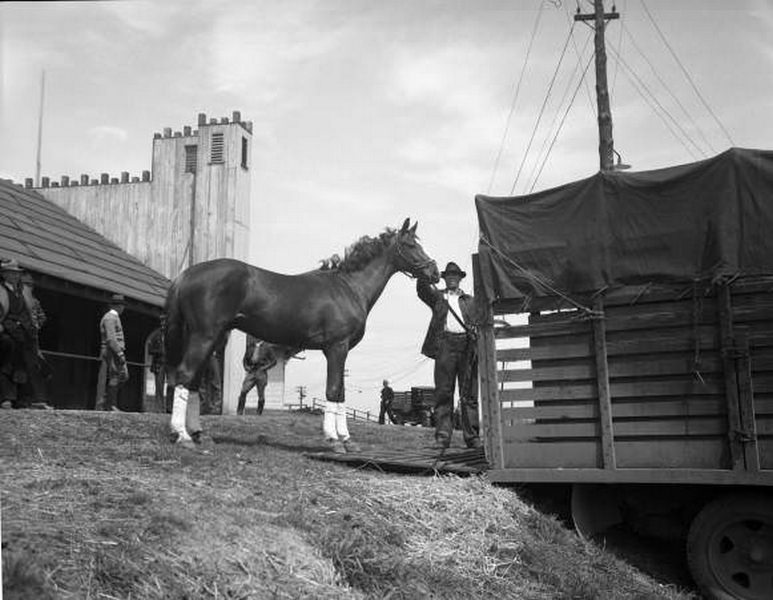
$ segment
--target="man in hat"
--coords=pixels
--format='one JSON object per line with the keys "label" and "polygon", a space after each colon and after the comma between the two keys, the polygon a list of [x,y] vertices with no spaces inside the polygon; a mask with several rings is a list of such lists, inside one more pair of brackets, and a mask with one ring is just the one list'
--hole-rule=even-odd
{"label": "man in hat", "polygon": [[477,396],[476,317],[474,298],[462,291],[459,286],[466,274],[455,262],[449,262],[441,274],[447,289],[437,290],[427,279],[418,278],[417,283],[417,294],[432,310],[432,318],[422,348],[422,353],[435,361],[434,373],[435,393],[435,414],[436,426],[434,447],[442,451],[450,445],[453,430],[454,390],[458,381],[462,432],[466,445],[471,448],[480,448]]}
{"label": "man in hat", "polygon": [[265,390],[268,380],[268,371],[276,365],[278,360],[274,347],[270,344],[248,335],[246,342],[245,354],[243,358],[243,366],[246,372],[238,400],[237,411],[238,416],[244,414],[247,395],[252,388],[256,387],[258,395],[257,415],[261,415],[264,409],[265,401]]}
{"label": "man in hat", "polygon": [[123,294],[113,294],[109,303],[109,309],[102,317],[100,323],[100,332],[101,338],[100,357],[101,361],[98,382],[97,398],[95,410],[118,411],[117,400],[120,386],[127,381],[129,377],[125,354],[125,340],[120,316],[125,308],[125,300]]}
{"label": "man in hat", "polygon": [[2,278],[2,294],[7,303],[6,313],[0,326],[0,403],[16,408],[29,406],[29,398],[21,398],[20,389],[28,383],[30,375],[36,371],[36,357],[37,349],[35,345],[34,326],[31,313],[24,297],[21,278],[23,271],[16,260],[11,259],[0,263],[0,274]]}
{"label": "man in hat", "polygon": [[393,389],[389,386],[389,382],[385,379],[383,382],[383,386],[381,392],[381,398],[379,418],[378,420],[379,424],[385,424],[385,416],[388,416],[391,423],[396,422],[392,410],[392,406],[394,399],[394,394]]}

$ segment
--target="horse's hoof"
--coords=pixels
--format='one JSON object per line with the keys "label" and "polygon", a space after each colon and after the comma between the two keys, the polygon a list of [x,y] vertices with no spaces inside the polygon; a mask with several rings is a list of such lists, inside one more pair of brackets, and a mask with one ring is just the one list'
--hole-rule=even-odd
{"label": "horse's hoof", "polygon": [[213,438],[202,431],[198,431],[191,434],[191,438],[195,444],[210,446],[214,444]]}
{"label": "horse's hoof", "polygon": [[346,454],[347,451],[344,443],[339,440],[335,439],[336,440],[327,440],[326,442],[330,451],[337,454]]}
{"label": "horse's hoof", "polygon": [[358,453],[362,451],[362,448],[356,443],[350,440],[343,441],[343,445],[347,453]]}
{"label": "horse's hoof", "polygon": [[185,439],[179,438],[175,444],[175,445],[179,446],[187,450],[191,450],[195,451],[198,450],[197,446],[192,439],[187,438]]}

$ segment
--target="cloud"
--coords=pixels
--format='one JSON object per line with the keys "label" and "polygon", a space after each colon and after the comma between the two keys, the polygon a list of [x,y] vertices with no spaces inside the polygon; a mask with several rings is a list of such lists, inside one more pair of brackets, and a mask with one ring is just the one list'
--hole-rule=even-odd
{"label": "cloud", "polygon": [[181,12],[188,14],[195,11],[201,3],[192,1],[182,4],[175,2],[163,2],[165,3],[137,0],[129,2],[109,2],[101,3],[100,7],[119,21],[121,25],[137,32],[159,38],[165,35],[175,24]]}
{"label": "cloud", "polygon": [[128,133],[125,129],[113,126],[103,125],[94,127],[88,130],[88,134],[94,143],[123,142],[129,138]]}
{"label": "cloud", "polygon": [[299,1],[272,4],[270,11],[261,5],[244,6],[239,12],[222,15],[217,21],[209,41],[211,64],[211,73],[216,91],[257,94],[257,102],[267,103],[276,98],[282,88],[298,74],[298,69],[314,59],[325,54],[338,45],[341,33],[338,29],[325,27],[315,20],[314,2]]}

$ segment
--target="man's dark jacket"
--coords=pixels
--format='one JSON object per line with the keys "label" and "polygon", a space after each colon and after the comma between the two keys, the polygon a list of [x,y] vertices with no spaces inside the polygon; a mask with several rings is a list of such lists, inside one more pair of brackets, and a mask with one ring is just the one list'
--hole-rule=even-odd
{"label": "man's dark jacket", "polygon": [[[417,279],[417,293],[420,299],[432,309],[432,316],[421,351],[428,358],[436,359],[440,337],[445,328],[446,318],[449,311],[449,306],[445,299],[443,291],[434,289],[426,279]],[[460,316],[471,333],[477,321],[476,316],[476,310],[473,296],[465,293],[460,290],[459,301],[461,312]]]}

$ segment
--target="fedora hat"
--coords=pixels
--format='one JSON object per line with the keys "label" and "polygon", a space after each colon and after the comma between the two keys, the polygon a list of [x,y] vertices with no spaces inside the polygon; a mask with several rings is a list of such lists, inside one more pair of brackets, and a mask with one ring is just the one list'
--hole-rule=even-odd
{"label": "fedora hat", "polygon": [[4,260],[0,265],[0,270],[7,271],[21,271],[23,270],[15,259]]}
{"label": "fedora hat", "polygon": [[125,305],[126,302],[123,294],[113,293],[110,299],[110,304],[118,304]]}
{"label": "fedora hat", "polygon": [[457,264],[453,262],[449,262],[446,266],[444,270],[439,275],[444,278],[449,275],[456,275],[463,279],[466,275],[466,271],[465,273]]}

